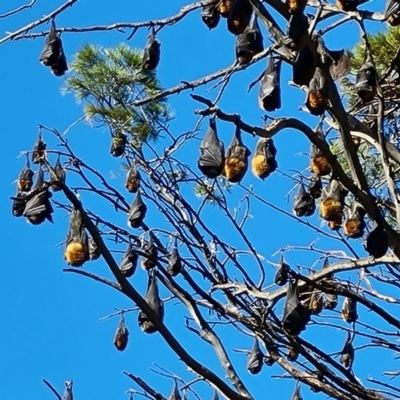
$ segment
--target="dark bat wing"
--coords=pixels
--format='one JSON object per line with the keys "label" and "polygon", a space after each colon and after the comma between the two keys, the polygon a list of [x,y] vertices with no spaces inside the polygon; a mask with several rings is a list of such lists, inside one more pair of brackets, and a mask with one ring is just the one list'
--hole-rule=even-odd
{"label": "dark bat wing", "polygon": [[287,27],[286,33],[287,39],[285,42],[286,45],[293,50],[297,51],[301,50],[304,46],[306,39],[308,35],[308,28],[309,24],[308,19],[304,14],[300,13],[296,13],[291,15]]}
{"label": "dark bat wing", "polygon": [[48,211],[48,194],[47,190],[44,190],[36,194],[30,199],[28,201],[26,204],[25,209],[23,215],[28,218],[38,217],[39,216]]}
{"label": "dark bat wing", "polygon": [[239,34],[243,33],[247,26],[249,25],[253,11],[251,3],[247,0],[233,0],[229,12],[227,19],[227,25],[228,31],[235,35],[239,35]]}
{"label": "dark bat wing", "polygon": [[215,122],[214,125],[210,120],[210,125],[201,143],[200,147],[200,151],[201,155],[199,159],[199,163],[203,166],[207,166],[216,167],[221,165],[224,159],[224,151],[222,142],[219,141],[217,134]]}
{"label": "dark bat wing", "polygon": [[322,182],[320,177],[316,174],[312,174],[309,181],[308,190],[311,196],[315,199],[317,199],[321,197],[322,189]]}
{"label": "dark bat wing", "polygon": [[121,317],[115,332],[113,342],[118,351],[123,351],[126,349],[128,342],[129,336],[129,332],[126,326],[124,318],[122,314]]}
{"label": "dark bat wing", "polygon": [[216,28],[220,20],[220,15],[217,8],[217,4],[215,3],[211,3],[213,4],[203,5],[201,13],[201,16],[202,20],[210,30]]}
{"label": "dark bat wing", "polygon": [[56,61],[58,56],[59,50],[62,46],[61,45],[61,41],[56,32],[54,21],[53,20],[47,37],[46,37],[44,46],[41,52],[39,57],[39,61],[43,63],[45,66],[49,66]]}
{"label": "dark bat wing", "polygon": [[351,342],[351,338],[349,333],[347,333],[347,338],[346,336],[345,342],[340,354],[340,361],[345,367],[346,368],[351,369],[354,359],[354,348]]}
{"label": "dark bat wing", "polygon": [[380,258],[384,256],[388,250],[388,237],[386,231],[377,224],[368,234],[365,241],[364,245],[365,249],[369,254],[375,258]]}
{"label": "dark bat wing", "polygon": [[284,262],[284,259],[282,254],[279,265],[280,264],[276,273],[274,277],[274,283],[279,286],[283,286],[288,282],[290,266]]}
{"label": "dark bat wing", "polygon": [[249,63],[255,55],[263,51],[264,48],[263,43],[263,38],[258,22],[257,15],[253,14],[252,20],[248,26],[242,34],[238,35],[235,42],[236,54],[236,58],[240,63],[245,64]]}
{"label": "dark bat wing", "polygon": [[161,49],[161,44],[155,37],[154,28],[152,28],[148,36],[146,44],[144,50],[142,61],[142,68],[146,70],[154,70],[158,66],[160,59]]}
{"label": "dark bat wing", "polygon": [[334,61],[330,64],[329,69],[330,73],[333,79],[338,79],[346,75],[350,68],[350,59],[348,55],[346,54],[344,50],[336,50],[334,51],[332,50],[328,52],[332,60]]}
{"label": "dark bat wing", "polygon": [[125,277],[129,278],[133,276],[136,270],[138,261],[138,255],[133,249],[131,243],[129,243],[125,252],[121,260],[119,267],[122,273]]}
{"label": "dark bat wing", "polygon": [[268,61],[267,67],[260,84],[259,93],[259,103],[260,107],[266,111],[273,111],[281,107],[281,95],[280,80],[281,60],[270,57]]}
{"label": "dark bat wing", "polygon": [[94,240],[93,237],[89,237],[88,241],[89,257],[92,261],[96,260],[100,258],[101,254],[100,250]]}
{"label": "dark bat wing", "polygon": [[142,249],[146,256],[143,256],[141,262],[142,267],[146,270],[147,270],[151,269],[155,267],[158,260],[158,253],[157,249],[154,245],[151,234],[148,241],[148,242],[143,244]]}
{"label": "dark bat wing", "polygon": [[34,172],[30,169],[29,159],[27,159],[26,164],[20,172],[18,176],[17,182],[18,190],[20,191],[29,192],[32,188]]}
{"label": "dark bat wing", "polygon": [[293,210],[296,215],[300,217],[309,216],[313,214],[315,210],[315,201],[313,197],[305,190],[303,183],[300,183],[299,188],[293,199]]}
{"label": "dark bat wing", "polygon": [[297,285],[290,280],[288,284],[287,296],[285,301],[283,317],[282,321],[284,329],[291,335],[296,336],[305,329],[308,321],[307,312],[304,307],[301,303],[298,296],[297,289]]}
{"label": "dark bat wing", "polygon": [[299,52],[296,60],[293,65],[293,75],[292,79],[295,84],[301,86],[307,86],[308,88],[310,82],[314,75],[317,64],[317,59],[312,53],[308,46],[304,46]]}
{"label": "dark bat wing", "polygon": [[21,192],[17,192],[16,196],[12,198],[12,212],[13,216],[18,217],[19,217],[23,216],[26,205],[28,200],[26,195],[25,194]]}
{"label": "dark bat wing", "polygon": [[34,145],[33,150],[32,148],[31,161],[35,164],[39,164],[42,160],[45,154],[45,152],[47,145],[42,139],[42,135],[40,131]]}
{"label": "dark bat wing", "polygon": [[147,212],[147,207],[145,203],[143,201],[140,192],[138,191],[132,204],[129,211],[128,218],[129,225],[133,228],[138,228],[141,224],[144,219]]}
{"label": "dark bat wing", "polygon": [[179,274],[182,270],[182,261],[177,248],[178,247],[174,246],[168,257],[168,264],[167,271],[171,276],[175,276]]}
{"label": "dark bat wing", "polygon": [[248,354],[246,366],[247,370],[252,374],[257,374],[262,371],[263,361],[263,354],[260,349],[257,338],[256,340],[255,338],[254,344],[252,348],[250,353]]}

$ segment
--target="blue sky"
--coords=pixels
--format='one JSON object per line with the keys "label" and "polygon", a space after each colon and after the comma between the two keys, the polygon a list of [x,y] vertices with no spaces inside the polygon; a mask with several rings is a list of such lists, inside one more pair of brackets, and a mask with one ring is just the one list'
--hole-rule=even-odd
{"label": "blue sky", "polygon": [[[131,307],[130,302],[118,293],[78,275],[64,273],[63,247],[57,247],[64,239],[67,227],[66,212],[57,209],[54,215],[54,224],[30,225],[22,218],[12,218],[10,197],[16,191],[14,182],[25,161],[19,151],[32,149],[39,123],[63,131],[83,113],[72,94],[61,95],[62,78],[57,78],[38,62],[44,39],[5,42],[0,49],[3,59],[0,68],[2,87],[1,107],[5,145],[1,147],[2,186],[0,214],[4,224],[2,239],[3,269],[0,290],[0,312],[2,316],[0,354],[4,361],[0,366],[0,399],[7,400],[50,399],[54,397],[41,381],[44,376],[61,391],[65,379],[74,379],[76,399],[126,399],[125,391],[132,386],[130,380],[120,373],[123,369],[141,376],[166,395],[171,391],[172,381],[149,372],[155,362],[188,379],[192,377],[158,335],[144,335],[138,330],[135,312],[126,316],[131,335],[127,350],[121,354],[114,349],[112,340],[117,319],[98,320],[116,308]],[[209,31],[201,21],[198,10],[178,24],[161,30],[162,53],[158,73],[162,86],[166,88],[185,80],[195,79],[231,64],[234,58],[234,38],[227,30],[223,19],[216,30]],[[111,7],[106,1],[87,0],[78,2],[55,20],[58,26],[89,26],[124,21],[139,21],[174,15],[185,2],[180,0],[150,0],[146,2],[114,0]],[[314,232],[254,200],[246,230],[257,251],[270,261],[276,262],[279,255],[271,256],[278,250],[290,244],[304,246],[318,238]],[[109,140],[107,132],[82,123],[70,130],[67,137],[76,154],[98,169],[130,202],[131,198],[124,190],[121,160],[108,156]],[[225,112],[239,112],[247,123],[261,126],[263,114],[257,104],[257,86],[247,95],[247,86],[264,69],[265,61],[261,62],[234,76],[219,105]],[[283,379],[270,379],[269,375],[283,372],[278,368],[264,369],[260,375],[252,377],[245,370],[245,355],[233,351],[232,357],[246,384],[257,399],[265,398],[265,387],[270,397],[279,393],[282,399],[290,397],[294,382]],[[279,170],[291,174],[293,170],[304,170],[307,166],[308,141],[298,132],[286,129],[275,139]],[[69,62],[81,44],[87,42],[111,47],[123,42],[139,48],[144,45],[147,31],[141,28],[128,43],[129,30],[124,33],[105,32],[66,34],[62,37]],[[166,306],[165,322],[198,359],[223,376],[213,354],[207,346],[198,342],[191,333],[182,329],[184,309],[170,301]],[[243,184],[252,187],[264,198],[290,212],[291,204],[285,198],[292,185],[290,180],[276,172],[263,183],[248,172]],[[297,107],[304,104],[304,93],[286,84],[291,77],[290,66],[284,65],[282,69],[282,108],[272,116],[294,115],[314,127],[317,119],[299,111]],[[176,118],[170,126],[176,135],[193,128],[197,120],[192,110],[200,107],[185,92],[170,98],[170,105]],[[33,9],[1,21],[3,36],[52,11],[62,2],[39,1]],[[208,207],[203,216],[211,229],[236,246],[243,248],[243,244],[223,218],[223,214],[214,207]],[[322,342],[328,351],[339,351],[345,334],[312,326],[304,333],[304,337],[314,343]],[[337,49],[350,46],[358,39],[357,25],[349,23],[326,35],[326,43],[329,48]],[[380,372],[367,356],[377,354],[375,350],[360,350],[356,356],[355,373],[365,381],[366,375]],[[252,347],[252,338],[217,328],[228,349]],[[85,206],[126,227],[126,217],[108,207],[85,201],[86,193],[80,196]],[[304,251],[288,252],[287,259],[291,265],[310,265],[318,258],[318,254]],[[193,141],[179,153],[183,160],[194,167],[198,143]],[[218,121],[219,136],[227,145],[231,139],[233,126]],[[84,266],[95,273],[109,275],[102,259]],[[341,243],[320,238],[316,246],[321,249],[343,249]],[[142,294],[146,284],[145,273],[139,269],[132,281]],[[155,211],[147,214],[146,223],[153,227],[166,224]],[[236,207],[243,194],[240,188],[234,187],[229,198],[229,207]],[[258,276],[254,261],[243,256],[240,260],[256,280]],[[15,1],[5,0],[0,7],[0,14],[16,7]],[[389,353],[379,352],[380,361],[394,370]],[[373,1],[363,7],[373,10],[383,9],[382,1]],[[273,266],[265,263],[267,283],[271,283],[274,272]],[[253,152],[256,139],[243,135],[245,143]],[[44,136],[49,148],[58,145],[49,133]],[[217,91],[205,92],[203,88],[195,92],[214,99]],[[204,398],[211,398],[211,390],[203,386],[200,392]],[[310,221],[326,230],[315,213]],[[302,388],[306,398],[323,398]],[[354,246],[362,257],[365,253],[357,241]],[[373,30],[384,29],[384,24],[375,22]],[[78,184],[75,177],[68,177],[68,184]],[[110,243],[111,250],[124,250]],[[191,197],[196,207],[201,200]],[[38,30],[48,29],[48,25],[41,25]],[[161,288],[163,298],[169,294]],[[264,45],[269,44],[264,32]],[[61,200],[62,196],[56,193],[55,198]]]}

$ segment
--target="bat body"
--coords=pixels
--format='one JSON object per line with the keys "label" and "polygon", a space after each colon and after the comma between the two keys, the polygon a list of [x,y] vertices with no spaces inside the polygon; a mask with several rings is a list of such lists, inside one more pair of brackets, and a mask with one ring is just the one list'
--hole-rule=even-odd
{"label": "bat body", "polygon": [[129,168],[126,176],[125,185],[126,188],[129,193],[136,193],[139,187],[140,181],[140,176],[139,171],[138,171],[134,162],[133,161]]}
{"label": "bat body", "polygon": [[263,38],[258,22],[256,14],[254,14],[250,23],[246,28],[243,33],[238,35],[235,42],[236,60],[241,64],[248,64],[252,59],[256,55],[264,50],[263,42]]}
{"label": "bat body", "polygon": [[136,270],[138,261],[138,255],[133,249],[131,243],[129,243],[125,252],[120,262],[120,263],[119,267],[122,274],[127,278],[129,278],[133,276]]}
{"label": "bat body", "polygon": [[312,174],[309,183],[308,187],[308,191],[311,196],[315,199],[319,199],[321,197],[322,191],[322,182],[320,178],[317,174],[313,173]]}
{"label": "bat body", "polygon": [[45,44],[43,49],[39,57],[39,61],[44,65],[50,67],[52,73],[56,76],[63,76],[68,69],[67,63],[62,44],[61,38],[57,35],[54,21],[53,19],[50,29],[49,33],[45,40]]}
{"label": "bat body", "polygon": [[69,225],[66,239],[66,243],[64,255],[64,259],[68,262],[67,263],[75,267],[81,267],[84,263],[90,259],[89,252],[89,240],[85,230],[82,218],[81,212],[74,208],[71,211]]}
{"label": "bat body", "polygon": [[279,286],[283,286],[287,283],[289,276],[290,266],[284,262],[284,259],[282,254],[281,256],[279,266],[277,271],[274,277],[274,283]]}
{"label": "bat body", "polygon": [[[55,164],[53,168],[58,180],[62,183],[65,184],[66,180],[66,173],[64,169],[61,164],[60,157],[59,153],[58,155]],[[51,186],[54,192],[62,190],[60,186],[56,184],[54,184]]]}
{"label": "bat body", "polygon": [[286,355],[288,360],[292,362],[296,361],[299,355],[298,351],[293,347],[291,346],[289,346]]}
{"label": "bat body", "polygon": [[379,258],[383,257],[386,253],[388,249],[389,244],[388,243],[388,237],[386,232],[377,224],[368,234],[366,238],[364,246],[366,251],[375,258]]}
{"label": "bat body", "polygon": [[[156,278],[154,274],[149,274],[149,277],[147,289],[144,298],[156,314],[161,323],[163,320],[164,314],[164,310],[163,303],[159,296]],[[157,330],[153,324],[148,318],[146,314],[142,311],[140,311],[138,317],[138,322],[143,332],[148,334],[155,333]]]}
{"label": "bat body", "polygon": [[302,397],[300,393],[300,388],[298,380],[295,385],[295,387],[294,392],[293,392],[290,400],[302,400]]}
{"label": "bat body", "polygon": [[302,331],[306,329],[306,325],[309,319],[308,313],[304,306],[301,303],[299,299],[297,287],[297,283],[294,283],[289,279],[287,294],[284,307],[284,311],[282,321],[284,330],[288,332],[289,335],[295,336],[299,335]]}
{"label": "bat body", "polygon": [[358,9],[356,8],[369,0],[336,0],[336,4],[338,8],[346,12],[355,11]]}
{"label": "bat body", "polygon": [[241,137],[241,132],[239,127],[237,126],[235,130],[234,135],[231,142],[226,151],[225,158],[224,167],[222,173],[230,183],[237,183],[241,181],[245,175],[247,171],[248,167],[248,159],[251,154],[250,150],[243,144]]}
{"label": "bat body", "polygon": [[177,249],[176,242],[172,250],[169,255],[168,259],[168,263],[167,272],[172,276],[176,276],[181,272],[183,267],[182,265],[182,261]]}
{"label": "bat body", "polygon": [[294,197],[293,202],[293,211],[296,216],[300,217],[311,216],[315,211],[316,205],[315,207],[315,202],[314,198],[309,194],[311,193],[306,192],[305,188],[302,182],[301,182],[298,190]]}
{"label": "bat body", "polygon": [[360,238],[364,235],[365,225],[364,217],[365,215],[365,211],[356,201],[352,205],[351,210],[349,211],[343,227],[343,233],[350,238]]}
{"label": "bat body", "polygon": [[281,65],[282,61],[280,59],[269,57],[267,64],[267,67],[261,80],[258,97],[259,105],[263,110],[268,111],[273,111],[281,107],[281,96],[280,79]]}
{"label": "bat body", "polygon": [[317,64],[317,59],[310,50],[308,46],[304,46],[298,53],[297,57],[292,67],[293,75],[292,79],[295,84],[301,86],[307,86],[308,88],[310,82],[314,75]]}
{"label": "bat body", "polygon": [[26,164],[24,167],[20,172],[17,179],[17,187],[19,192],[28,192],[32,189],[34,172],[32,171],[30,167],[29,161],[27,158]]}
{"label": "bat body", "polygon": [[322,311],[323,305],[323,300],[322,295],[318,291],[314,290],[311,295],[308,305],[308,309],[311,315],[318,315]]}
{"label": "bat body", "polygon": [[340,362],[345,368],[350,369],[351,369],[354,359],[354,348],[351,342],[349,333],[347,333],[347,336],[344,345],[340,354]]}
{"label": "bat body", "polygon": [[110,150],[110,154],[114,157],[121,157],[125,152],[127,141],[126,135],[121,132],[117,131],[116,131],[112,133],[112,134]]}
{"label": "bat body", "polygon": [[291,15],[287,27],[286,36],[284,44],[292,50],[296,51],[300,51],[304,46],[307,40],[308,36],[308,30],[309,24],[307,16],[301,13],[296,13]]}
{"label": "bat body", "polygon": [[277,169],[278,165],[275,158],[277,153],[277,151],[271,138],[264,138],[260,137],[256,145],[255,153],[251,161],[252,170],[253,174],[263,180],[269,176],[273,172]]}
{"label": "bat body", "polygon": [[388,23],[390,25],[394,27],[400,25],[400,2],[397,0],[389,0],[387,3],[385,10],[385,19]]}
{"label": "bat body", "polygon": [[342,317],[344,321],[348,323],[352,323],[356,321],[358,318],[357,309],[357,305],[356,301],[347,297],[345,297],[343,301],[341,312]]}
{"label": "bat body", "polygon": [[131,205],[128,216],[128,223],[130,227],[135,228],[139,228],[141,225],[144,219],[147,212],[147,207],[145,203],[143,202],[142,197],[139,191],[138,191]]}
{"label": "bat body", "polygon": [[377,88],[377,77],[376,72],[372,64],[367,62],[363,65],[357,73],[355,87],[356,85],[357,94],[364,104],[372,101],[376,94]]}
{"label": "bat body", "polygon": [[205,5],[202,7],[201,16],[202,20],[205,24],[210,30],[216,28],[220,20],[220,13],[219,13],[217,8],[217,4],[213,3],[211,4]]}
{"label": "bat body", "polygon": [[155,37],[154,27],[152,27],[147,39],[144,50],[142,61],[142,69],[151,71],[156,69],[159,63],[160,59],[160,50],[161,44]]}
{"label": "bat body", "polygon": [[257,374],[261,372],[263,364],[263,355],[260,349],[257,338],[255,341],[251,351],[248,355],[247,360],[246,367],[248,372],[252,374]]}
{"label": "bat body", "polygon": [[141,263],[142,268],[146,270],[149,270],[155,267],[157,263],[158,259],[158,252],[156,247],[155,247],[151,236],[150,235],[148,242],[143,244],[142,249],[146,256],[142,256]]}
{"label": "bat body", "polygon": [[39,164],[44,158],[47,145],[42,139],[42,135],[40,131],[34,145],[33,150],[32,148],[31,161],[35,164]]}
{"label": "bat body", "polygon": [[[28,220],[31,224],[36,225],[43,223],[46,219],[53,223],[52,215],[51,215],[54,211],[51,205],[50,200],[52,195],[46,187],[28,198],[25,207],[23,214]],[[44,185],[43,178],[43,172],[40,168],[37,180],[32,190],[38,190]]]}
{"label": "bat body", "polygon": [[100,250],[92,237],[89,237],[88,241],[89,257],[91,261],[92,261],[96,260],[100,258],[101,254]]}
{"label": "bat body", "polygon": [[309,86],[306,101],[306,106],[312,115],[323,115],[328,105],[328,92],[327,83],[325,78],[322,73],[321,69],[318,66],[315,70],[314,75],[309,84]]}
{"label": "bat body", "polygon": [[323,189],[321,197],[320,208],[320,214],[321,218],[325,219],[330,225],[331,229],[333,229],[341,226],[343,215],[344,199],[347,193],[344,191],[340,182],[335,179],[331,179],[328,185]]}
{"label": "bat body", "polygon": [[129,332],[125,324],[125,320],[123,316],[121,314],[121,317],[115,332],[113,342],[116,349],[120,351],[124,351],[126,349],[128,342],[129,336]]}
{"label": "bat body", "polygon": [[[319,176],[325,176],[331,174],[332,168],[329,162],[320,149],[315,145],[311,143],[310,150],[310,167],[312,174]],[[317,133],[320,139],[325,142],[325,137],[322,131],[318,129]]]}
{"label": "bat body", "polygon": [[221,16],[225,18],[226,18],[230,15],[229,14],[232,4],[232,2],[235,0],[220,0],[217,6],[217,9]]}
{"label": "bat body", "polygon": [[12,198],[12,212],[13,216],[18,217],[19,217],[23,216],[26,205],[28,200],[26,194],[21,192],[17,192],[16,196]]}
{"label": "bat body", "polygon": [[252,6],[248,0],[232,0],[231,3],[227,20],[227,27],[228,31],[235,35],[238,35],[243,33],[250,22],[253,11]]}
{"label": "bat body", "polygon": [[223,144],[219,139],[217,133],[217,129],[215,121],[212,117],[209,122],[210,124],[200,145],[200,155],[198,159],[198,167],[201,172],[207,177],[212,179],[218,177],[222,173],[224,166],[225,159],[224,152],[224,148]]}

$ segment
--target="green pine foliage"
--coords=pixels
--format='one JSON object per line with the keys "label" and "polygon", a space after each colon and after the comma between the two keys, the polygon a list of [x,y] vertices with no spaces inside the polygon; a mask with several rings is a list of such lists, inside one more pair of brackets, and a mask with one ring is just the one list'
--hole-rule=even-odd
{"label": "green pine foliage", "polygon": [[165,100],[151,102],[139,107],[134,106],[134,102],[156,94],[161,90],[160,84],[154,72],[141,69],[142,51],[131,48],[124,44],[111,48],[102,47],[89,44],[85,44],[80,48],[71,64],[71,73],[65,82],[64,92],[72,92],[78,101],[82,103],[86,119],[109,127],[114,135],[127,134],[131,145],[138,146],[144,141],[156,139],[163,125],[168,121],[170,113]]}

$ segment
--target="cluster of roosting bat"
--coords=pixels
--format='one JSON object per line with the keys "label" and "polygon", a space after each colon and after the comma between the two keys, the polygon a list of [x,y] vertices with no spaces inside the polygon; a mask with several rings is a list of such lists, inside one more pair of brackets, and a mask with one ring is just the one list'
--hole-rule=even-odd
{"label": "cluster of roosting bat", "polygon": [[[54,20],[52,20],[49,34],[47,35],[43,49],[39,57],[39,61],[44,65],[50,67],[51,72],[56,76],[63,76],[68,69],[66,58],[63,48],[62,41],[56,31],[56,28]],[[143,70],[151,71],[156,69],[160,60],[160,42],[155,37],[155,32],[154,27],[152,27],[146,41],[141,64]]]}
{"label": "cluster of roosting bat", "polygon": [[[310,163],[311,175],[307,189],[301,180],[298,190],[293,199],[293,213],[299,217],[308,217],[314,214],[316,207],[315,200],[320,198],[319,209],[320,217],[325,220],[331,229],[337,230],[343,227],[344,234],[349,238],[355,239],[363,237],[366,226],[364,218],[365,212],[361,205],[355,201],[350,206],[346,206],[345,199],[348,193],[341,184],[334,176],[331,165],[318,147],[312,144],[310,151]],[[230,144],[225,153],[223,142],[219,140],[215,118],[209,120],[209,126],[200,145],[200,155],[198,159],[198,168],[206,177],[213,179],[223,175],[230,183],[240,183],[248,169],[248,159],[251,154],[250,150],[243,144],[239,127],[237,126]],[[251,169],[255,176],[264,179],[277,169],[278,165],[276,159],[277,150],[271,138],[259,138],[251,162]],[[388,240],[386,232],[377,225],[366,235],[365,246],[367,252],[375,258],[379,258],[385,255],[388,249]],[[331,174],[329,182],[324,188],[321,178]],[[318,134],[321,140],[325,140],[323,132],[318,130]]]}

